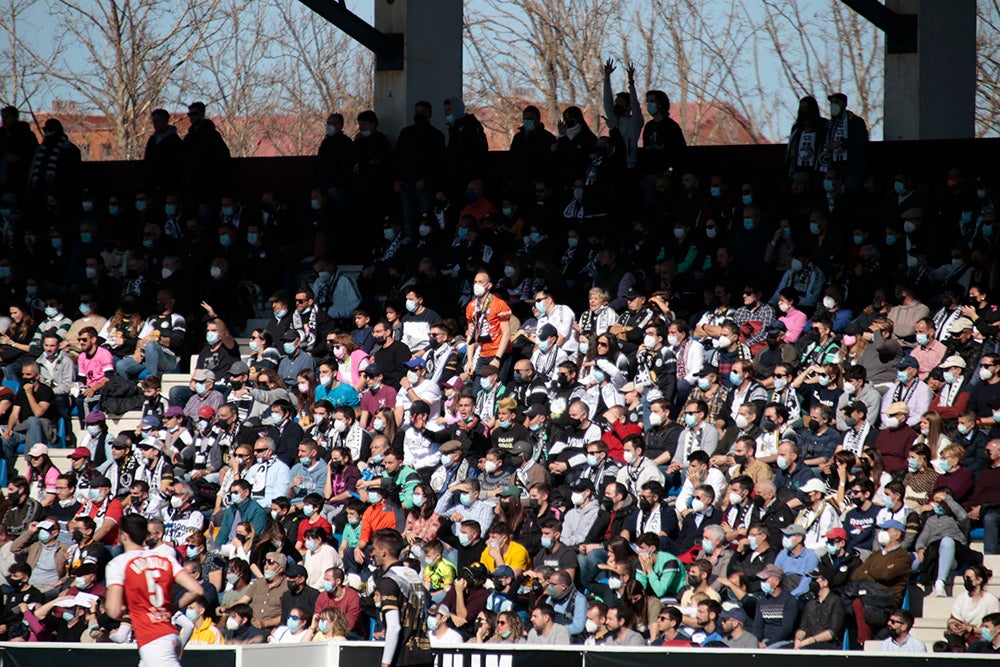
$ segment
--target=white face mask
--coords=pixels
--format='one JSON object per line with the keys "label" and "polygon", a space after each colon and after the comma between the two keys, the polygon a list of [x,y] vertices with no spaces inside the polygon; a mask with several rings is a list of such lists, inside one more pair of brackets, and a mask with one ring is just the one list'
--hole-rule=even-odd
{"label": "white face mask", "polygon": [[649,421],[650,425],[655,427],[662,425],[662,416],[658,413],[652,412],[649,416]]}
{"label": "white face mask", "polygon": [[483,297],[486,293],[486,287],[483,285],[478,283],[473,285],[473,292],[476,297]]}
{"label": "white face mask", "polygon": [[713,346],[718,349],[726,349],[731,346],[733,341],[727,336],[721,336],[713,341]]}
{"label": "white face mask", "polygon": [[691,509],[696,513],[702,513],[705,511],[706,507],[705,503],[699,499],[695,498],[692,502]]}
{"label": "white face mask", "polygon": [[748,418],[742,414],[738,414],[735,419],[735,423],[739,429],[744,430],[749,426],[750,422]]}
{"label": "white face mask", "polygon": [[657,340],[655,336],[646,334],[643,339],[643,345],[648,349],[652,349],[656,346]]}
{"label": "white face mask", "polygon": [[836,302],[834,298],[830,296],[825,296],[822,301],[823,305],[827,310],[831,310],[836,306]]}

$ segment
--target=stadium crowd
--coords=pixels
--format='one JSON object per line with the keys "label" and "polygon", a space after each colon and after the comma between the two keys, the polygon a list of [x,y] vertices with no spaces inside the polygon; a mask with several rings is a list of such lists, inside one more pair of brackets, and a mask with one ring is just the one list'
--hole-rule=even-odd
{"label": "stadium crowd", "polygon": [[[997,554],[1000,514],[1000,312],[993,176],[950,168],[922,181],[904,164],[893,174],[869,173],[866,124],[836,92],[825,109],[806,96],[791,129],[784,173],[686,172],[684,137],[663,91],[638,95],[629,66],[625,92],[612,93],[615,64],[607,62],[604,82],[606,135],[595,136],[578,106],[565,109],[553,135],[536,107],[525,107],[501,177],[493,175],[484,129],[457,97],[445,101],[446,134],[431,125],[433,104],[421,101],[394,144],[379,130],[375,111],[358,114],[358,134],[348,137],[341,114],[330,115],[311,190],[297,193],[306,209],[267,189],[248,194],[226,184],[228,149],[200,102],[189,107],[190,128],[182,138],[163,110],[154,111],[139,192],[116,192],[112,183],[87,183],[79,152],[53,117],[39,142],[14,108],[4,108],[0,147],[0,298],[9,311],[0,333],[2,446],[8,481],[2,502],[0,640],[128,643],[131,630],[105,613],[105,564],[121,550],[117,525],[129,513],[148,518],[147,549],[177,558],[205,592],[180,612],[193,644],[426,638],[431,647],[467,643],[839,649],[882,638],[884,651],[922,652],[905,591],[915,581],[931,596],[949,596],[956,572],[964,583],[937,651],[1000,653],[1000,606],[970,534],[981,527],[985,554]],[[422,610],[387,629],[380,581],[403,579]],[[138,410],[140,427],[115,433],[115,416]],[[189,382],[166,388],[162,378],[188,366]],[[71,449],[65,470],[51,460],[59,445]]]}

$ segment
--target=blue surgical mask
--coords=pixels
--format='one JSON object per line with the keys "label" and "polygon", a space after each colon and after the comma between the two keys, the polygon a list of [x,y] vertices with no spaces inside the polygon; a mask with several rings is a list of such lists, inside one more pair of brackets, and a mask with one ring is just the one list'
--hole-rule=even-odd
{"label": "blue surgical mask", "polygon": [[388,241],[392,241],[395,237],[395,231],[391,227],[384,229],[383,234],[384,238]]}
{"label": "blue surgical mask", "polygon": [[480,380],[480,385],[483,390],[490,390],[493,384],[492,377],[481,377]]}
{"label": "blue surgical mask", "polygon": [[839,546],[832,542],[827,542],[826,549],[829,555],[834,556],[839,552]]}
{"label": "blue surgical mask", "polygon": [[769,582],[765,581],[761,583],[761,590],[764,594],[769,596],[773,593],[774,589],[772,585]]}
{"label": "blue surgical mask", "polygon": [[92,233],[88,232],[81,232],[80,237],[81,242],[85,244],[89,244],[93,241],[93,237]]}
{"label": "blue surgical mask", "polygon": [[233,207],[229,206],[221,207],[221,214],[224,216],[229,217],[233,216],[235,212]]}
{"label": "blue surgical mask", "polygon": [[687,427],[692,427],[696,424],[697,420],[696,416],[693,414],[684,413],[684,422]]}
{"label": "blue surgical mask", "polygon": [[652,116],[656,115],[658,111],[658,104],[655,102],[648,102],[646,105],[646,109],[648,113]]}
{"label": "blue surgical mask", "polygon": [[[334,592],[334,583],[330,581],[324,580],[322,584],[324,591],[330,593]],[[322,619],[319,623],[323,623]]]}
{"label": "blue surgical mask", "polygon": [[546,549],[550,549],[553,545],[553,538],[549,537],[544,537],[544,536],[540,538],[540,543],[542,547]]}
{"label": "blue surgical mask", "polygon": [[751,549],[751,550],[755,550],[758,548],[758,544],[756,536],[749,536],[748,538],[748,542]]}
{"label": "blue surgical mask", "polygon": [[422,507],[427,499],[422,495],[412,495],[412,504],[416,507]]}
{"label": "blue surgical mask", "polygon": [[136,200],[135,205],[135,209],[139,212],[143,212],[147,210],[148,206],[148,200]]}
{"label": "blue surgical mask", "polygon": [[100,501],[100,494],[99,490],[95,488],[88,489],[88,496],[89,500],[94,501]]}
{"label": "blue surgical mask", "polygon": [[887,234],[885,238],[885,241],[887,246],[891,246],[895,244],[897,239],[897,237],[893,234]]}
{"label": "blue surgical mask", "polygon": [[290,632],[297,632],[300,626],[300,622],[298,618],[296,618],[289,616],[286,622],[286,626]]}
{"label": "blue surgical mask", "polygon": [[898,181],[894,181],[894,190],[896,194],[902,194],[905,190],[905,183]]}
{"label": "blue surgical mask", "polygon": [[540,315],[544,315],[546,313],[547,307],[544,301],[538,299],[535,303],[535,307],[537,311],[538,311]]}
{"label": "blue surgical mask", "polygon": [[929,334],[924,334],[919,333],[915,335],[915,339],[918,344],[922,346],[927,345],[929,341]]}
{"label": "blue surgical mask", "polygon": [[859,246],[864,244],[864,238],[862,234],[854,234],[853,236],[853,240],[854,244]]}
{"label": "blue surgical mask", "polygon": [[164,212],[166,216],[171,217],[177,214],[177,206],[173,204],[165,204],[164,208]]}
{"label": "blue surgical mask", "polygon": [[914,459],[908,459],[908,469],[912,472],[916,472],[919,468],[919,462]]}
{"label": "blue surgical mask", "polygon": [[109,215],[113,216],[117,216],[120,212],[120,206],[116,204],[109,204],[108,211]]}
{"label": "blue surgical mask", "polygon": [[899,383],[904,383],[908,382],[910,378],[908,374],[905,370],[899,370],[896,375]]}
{"label": "blue surgical mask", "polygon": [[284,342],[282,346],[283,351],[287,355],[292,355],[295,351],[295,342]]}
{"label": "blue surgical mask", "polygon": [[787,470],[790,464],[786,457],[782,456],[778,456],[776,460],[776,464],[779,469],[783,470]]}
{"label": "blue surgical mask", "polygon": [[597,467],[599,463],[597,455],[592,454],[588,454],[586,458],[588,466],[593,467]]}
{"label": "blue surgical mask", "polygon": [[744,217],[743,222],[744,228],[749,231],[753,231],[755,228],[755,222],[753,218],[749,217]]}
{"label": "blue surgical mask", "polygon": [[465,532],[460,532],[458,535],[458,540],[462,547],[467,547],[471,542],[471,538]]}
{"label": "blue surgical mask", "polygon": [[198,612],[193,609],[189,608],[185,610],[185,615],[189,620],[193,622],[197,620],[198,616]]}
{"label": "blue surgical mask", "polygon": [[198,382],[195,386],[195,390],[198,395],[204,395],[207,390],[207,386],[202,382]]}
{"label": "blue surgical mask", "polygon": [[715,545],[707,538],[703,538],[701,542],[702,550],[705,554],[710,554],[714,551]]}
{"label": "blue surgical mask", "polygon": [[795,546],[793,541],[791,537],[786,535],[782,539],[782,547],[787,551],[791,551]]}
{"label": "blue surgical mask", "polygon": [[819,224],[815,222],[811,222],[809,226],[810,233],[817,236],[820,234],[821,230]]}
{"label": "blue surgical mask", "polygon": [[721,188],[717,186],[711,186],[710,188],[710,192],[711,196],[717,198],[721,196]]}
{"label": "blue surgical mask", "polygon": [[[329,622],[325,619],[320,619],[317,623],[318,630],[323,634],[327,634],[329,631]],[[328,582],[324,582],[324,587]]]}
{"label": "blue surgical mask", "polygon": [[932,505],[932,509],[935,515],[944,515],[946,510],[944,506],[938,503]]}
{"label": "blue surgical mask", "polygon": [[753,196],[749,194],[744,194],[746,195],[742,195],[741,200],[744,206],[751,204],[753,200]]}
{"label": "blue surgical mask", "polygon": [[460,496],[460,502],[463,506],[467,507],[472,504],[472,496],[468,493],[461,493]]}
{"label": "blue surgical mask", "polygon": [[302,465],[307,467],[311,465],[311,458],[307,456],[303,457],[299,457],[299,461]]}
{"label": "blue surgical mask", "polygon": [[733,386],[737,386],[741,385],[743,381],[743,377],[741,374],[734,371],[729,372],[729,378],[730,382]]}
{"label": "blue surgical mask", "polygon": [[47,318],[53,318],[58,314],[58,310],[55,307],[49,306],[44,309],[44,312]]}
{"label": "blue surgical mask", "polygon": [[241,504],[242,500],[241,495],[237,492],[232,492],[230,495],[230,503],[233,505],[237,505]]}
{"label": "blue surgical mask", "polygon": [[988,642],[993,642],[993,635],[990,629],[984,625],[981,629],[981,637],[983,641]]}
{"label": "blue surgical mask", "polygon": [[834,184],[832,179],[823,179],[823,185],[824,191],[828,193],[832,193],[834,189]]}
{"label": "blue surgical mask", "polygon": [[275,313],[274,314],[276,319],[279,320],[283,318],[287,315],[287,309],[282,309]]}
{"label": "blue surgical mask", "polygon": [[205,334],[206,342],[210,345],[215,345],[219,340],[219,335],[217,331],[206,331],[206,336]]}
{"label": "blue surgical mask", "polygon": [[259,233],[252,232],[247,234],[247,242],[251,245],[256,245],[259,240]]}
{"label": "blue surgical mask", "polygon": [[231,236],[228,234],[220,234],[219,238],[220,244],[224,247],[229,247],[231,244]]}
{"label": "blue surgical mask", "polygon": [[535,130],[536,126],[536,122],[532,119],[523,119],[523,127],[526,132],[531,132]]}
{"label": "blue surgical mask", "polygon": [[61,237],[52,237],[51,240],[51,244],[54,249],[61,249],[63,244]]}

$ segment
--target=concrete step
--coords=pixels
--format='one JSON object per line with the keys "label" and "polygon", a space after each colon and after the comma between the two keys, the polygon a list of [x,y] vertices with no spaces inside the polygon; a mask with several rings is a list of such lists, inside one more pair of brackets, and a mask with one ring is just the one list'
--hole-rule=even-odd
{"label": "concrete step", "polygon": [[943,628],[935,628],[917,627],[915,626],[911,632],[912,635],[926,644],[928,648],[928,652],[930,652],[932,644],[937,641],[943,640]]}
{"label": "concrete step", "polygon": [[864,648],[864,652],[878,652],[880,649],[882,641],[880,640],[870,640],[865,642]]}

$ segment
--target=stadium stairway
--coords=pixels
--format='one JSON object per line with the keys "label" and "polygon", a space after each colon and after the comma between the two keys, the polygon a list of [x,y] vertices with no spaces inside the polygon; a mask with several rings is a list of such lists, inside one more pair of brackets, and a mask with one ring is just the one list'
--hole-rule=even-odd
{"label": "stadium stairway", "polygon": [[[926,644],[929,653],[934,643],[943,639],[956,595],[964,591],[963,580],[964,571],[955,573],[946,588],[950,596],[941,598],[932,597],[929,591],[925,592],[922,586],[912,583],[909,587],[910,610],[916,618],[911,634]],[[984,565],[996,574],[988,586],[988,591],[999,598],[1000,596],[1000,555],[984,555]],[[864,651],[878,651],[882,641],[874,640],[865,643]],[[982,540],[971,542],[971,548],[981,553],[984,549]]]}

